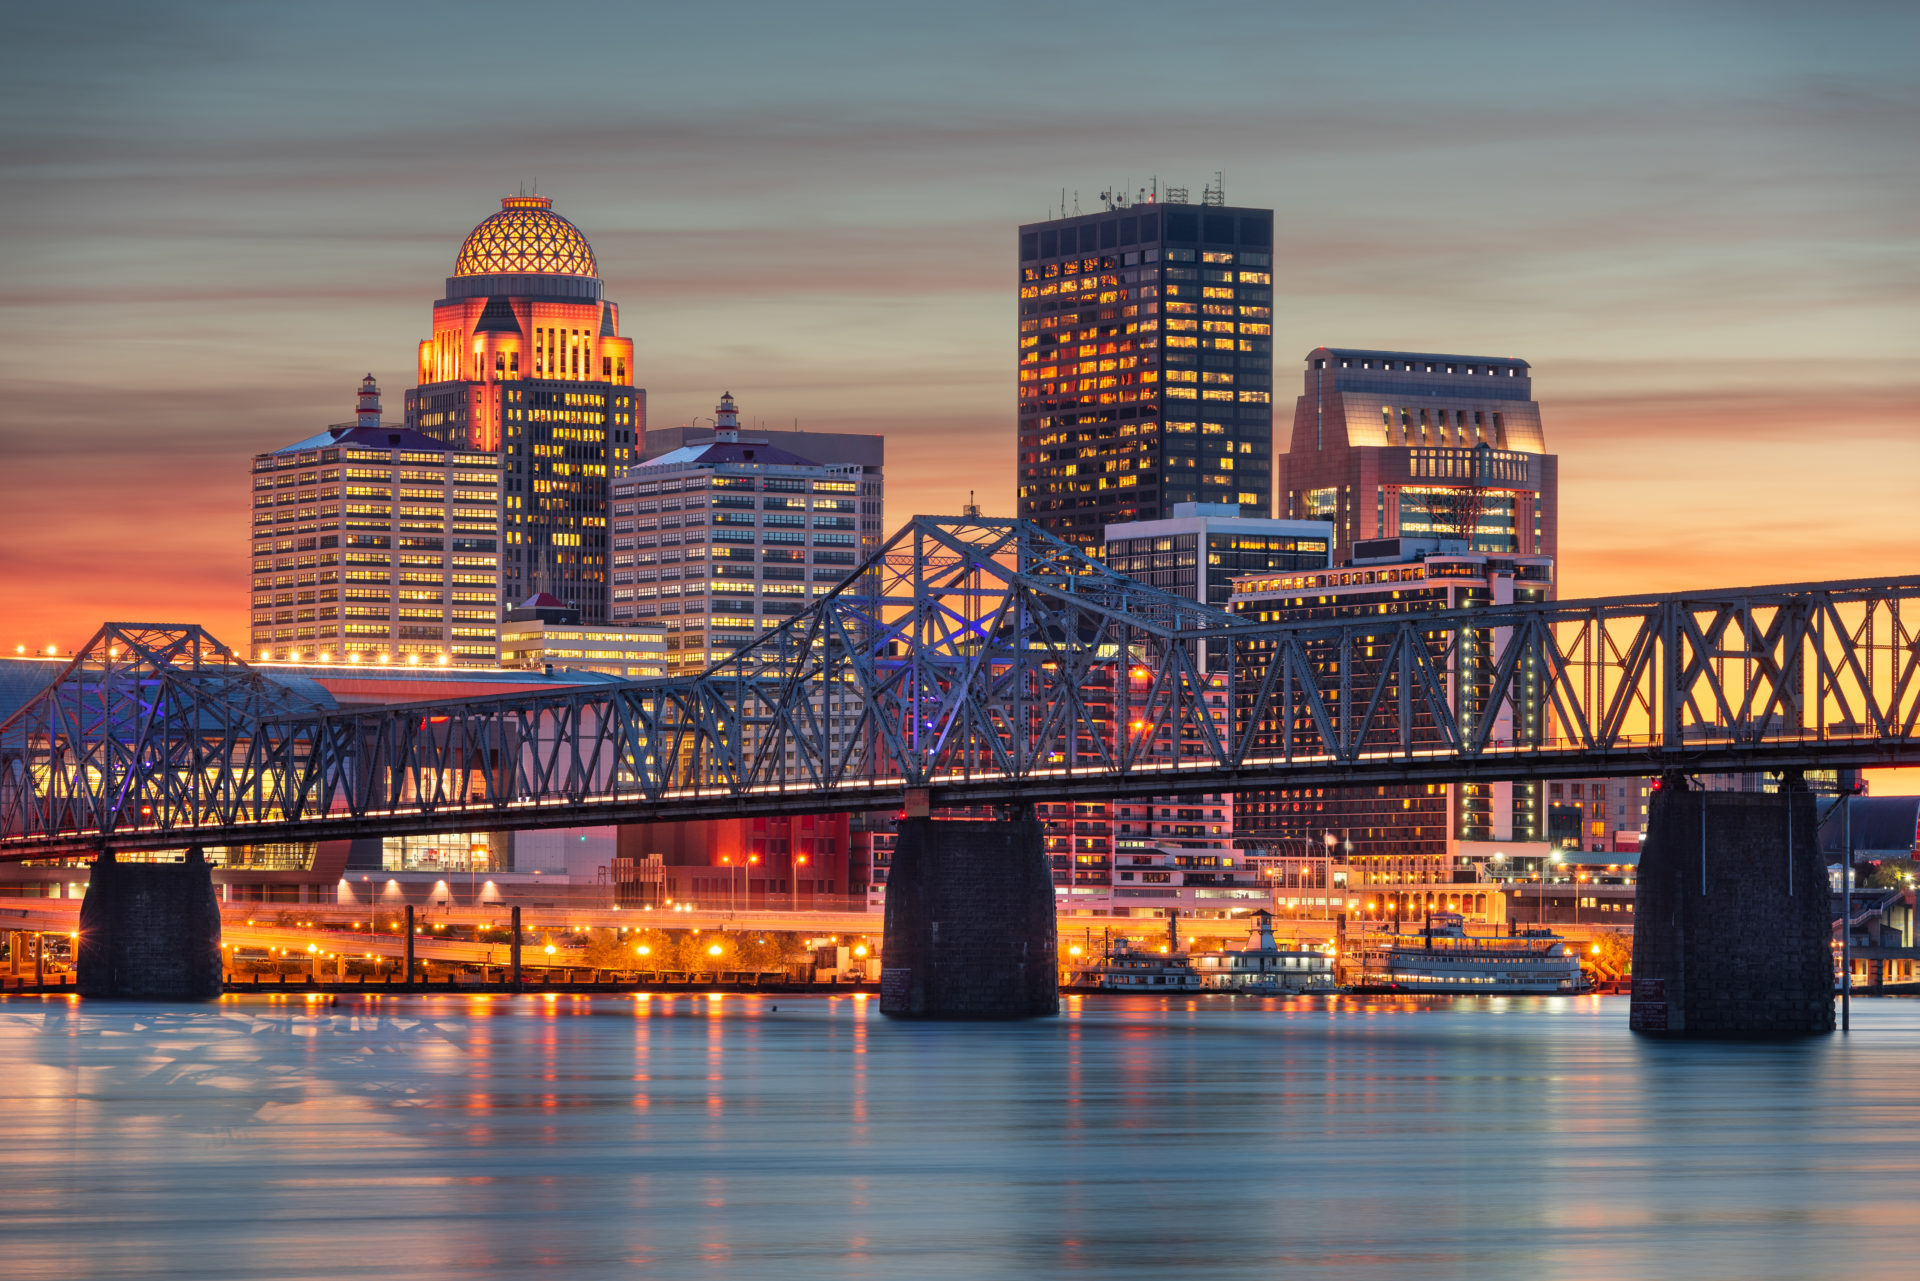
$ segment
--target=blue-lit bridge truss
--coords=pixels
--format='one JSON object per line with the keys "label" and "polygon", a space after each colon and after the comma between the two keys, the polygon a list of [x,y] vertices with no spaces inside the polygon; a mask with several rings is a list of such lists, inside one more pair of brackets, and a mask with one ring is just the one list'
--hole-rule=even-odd
{"label": "blue-lit bridge truss", "polygon": [[[1263,625],[1153,589],[1112,571],[1022,521],[922,517],[910,523],[832,594],[701,675],[372,708],[339,708],[317,687],[254,668],[195,626],[112,624],[102,629],[51,686],[0,726],[0,859],[401,834],[930,805],[936,807],[1312,786],[1909,764],[1920,760],[1920,576],[1403,614],[1385,585],[1372,615]],[[1227,660],[1209,674],[1199,659],[1210,648]]]}

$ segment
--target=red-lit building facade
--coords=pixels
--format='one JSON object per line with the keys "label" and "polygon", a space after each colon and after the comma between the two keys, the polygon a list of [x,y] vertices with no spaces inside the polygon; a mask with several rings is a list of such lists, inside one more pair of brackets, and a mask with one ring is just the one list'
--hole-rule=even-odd
{"label": "red-lit building facade", "polygon": [[663,898],[707,908],[724,906],[766,908],[840,907],[845,896],[865,894],[864,878],[853,873],[851,818],[846,814],[677,821],[624,825],[618,832],[619,857],[640,863],[657,855],[663,866]]}

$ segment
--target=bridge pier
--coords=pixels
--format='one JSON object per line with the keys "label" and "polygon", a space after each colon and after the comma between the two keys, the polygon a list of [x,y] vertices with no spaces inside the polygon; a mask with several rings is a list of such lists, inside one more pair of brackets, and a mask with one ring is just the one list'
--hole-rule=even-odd
{"label": "bridge pier", "polygon": [[1647,835],[1638,870],[1630,1028],[1641,1034],[1682,1037],[1779,1037],[1829,1033],[1834,1029],[1831,890],[1819,849],[1814,799],[1794,774],[1778,795],[1688,791],[1683,776],[1669,775],[1652,798]]}
{"label": "bridge pier", "polygon": [[96,859],[80,912],[76,963],[78,991],[84,996],[125,997],[164,1000],[209,1000],[222,993],[221,918],[209,868],[199,847],[193,847],[184,863],[127,864],[118,862],[110,849]]}
{"label": "bridge pier", "polygon": [[1028,814],[1008,821],[901,819],[887,885],[880,1012],[893,1017],[1004,1020],[1056,1015],[1059,1007],[1054,894],[1041,825]]}

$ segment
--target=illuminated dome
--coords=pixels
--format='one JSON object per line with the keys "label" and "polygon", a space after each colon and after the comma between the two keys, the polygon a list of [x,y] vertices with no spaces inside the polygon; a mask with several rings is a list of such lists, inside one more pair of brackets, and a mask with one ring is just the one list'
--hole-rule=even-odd
{"label": "illuminated dome", "polygon": [[464,241],[456,260],[455,277],[529,274],[593,278],[597,276],[596,262],[588,241],[572,223],[551,211],[551,199],[541,196],[512,196],[502,199],[502,209],[479,224]]}

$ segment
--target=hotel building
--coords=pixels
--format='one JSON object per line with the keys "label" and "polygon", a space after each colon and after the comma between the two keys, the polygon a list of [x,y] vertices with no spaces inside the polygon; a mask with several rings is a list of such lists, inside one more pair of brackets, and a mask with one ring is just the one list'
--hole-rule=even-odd
{"label": "hotel building", "polygon": [[[1414,917],[1448,898],[1457,877],[1510,875],[1538,867],[1546,857],[1548,833],[1542,785],[1538,781],[1297,788],[1242,793],[1235,812],[1242,838],[1305,851],[1320,848],[1331,835],[1350,865],[1352,886],[1376,898],[1385,916]],[[1468,550],[1463,540],[1392,538],[1361,543],[1351,564],[1321,571],[1248,577],[1235,583],[1234,611],[1264,623],[1419,613],[1547,600],[1552,590],[1552,562],[1543,556],[1502,556]],[[1256,750],[1278,750],[1288,734],[1296,745],[1314,742],[1310,718],[1290,727],[1268,719],[1255,728]],[[1495,738],[1523,739],[1541,727],[1503,723],[1493,729]],[[1491,687],[1490,663],[1449,677]],[[1363,647],[1355,668],[1357,681],[1370,681],[1373,647]],[[1398,711],[1385,699],[1379,713],[1390,730]],[[1497,899],[1481,899],[1478,911],[1499,910]],[[1490,653],[1490,635],[1479,646]],[[1416,743],[1424,728],[1414,725]]]}
{"label": "hotel building", "polygon": [[1557,555],[1557,457],[1546,452],[1538,404],[1533,399],[1528,364],[1523,360],[1321,347],[1307,353],[1304,390],[1297,400],[1289,447],[1277,462],[1281,516],[1332,521],[1336,530],[1335,562],[1345,560],[1359,541],[1401,536],[1463,538],[1478,552],[1552,558]]}
{"label": "hotel building", "polygon": [[370,374],[360,386],[356,419],[253,459],[251,649],[256,658],[449,664],[491,667],[495,662],[500,583],[501,478],[496,454],[456,448],[398,425],[380,423],[380,390]]}
{"label": "hotel building", "polygon": [[1018,513],[1065,540],[1097,550],[1106,525],[1166,518],[1178,502],[1229,504],[1246,516],[1268,516],[1272,509],[1272,211],[1225,206],[1223,194],[1210,189],[1203,204],[1142,203],[1021,226],[1018,233]]}
{"label": "hotel building", "polygon": [[461,247],[443,298],[434,304],[431,336],[418,345],[419,385],[406,394],[406,425],[460,449],[497,454],[503,475],[502,592],[506,601],[546,592],[581,611],[585,622],[604,622],[607,596],[607,488],[611,475],[630,463],[645,425],[645,392],[634,387],[634,343],[618,334],[618,306],[604,299],[596,261],[587,239],[542,196],[513,196],[473,230]]}
{"label": "hotel building", "polygon": [[733,398],[724,395],[716,411],[717,428],[710,442],[688,444],[632,467],[612,485],[612,574],[607,612],[616,623],[663,626],[673,673],[701,671],[800,611],[847,576],[879,545],[878,516],[871,518],[872,533],[863,532],[862,501],[881,505],[880,485],[857,464],[822,464],[742,435]]}

